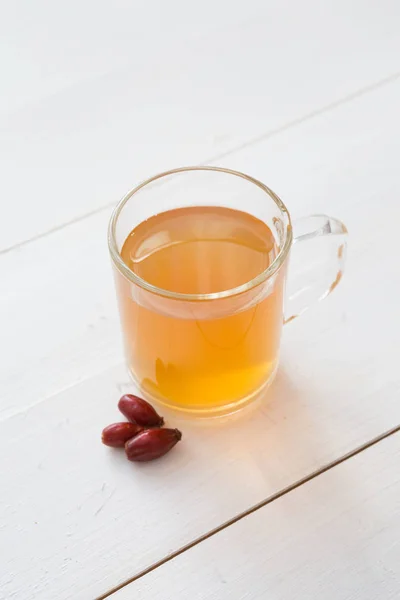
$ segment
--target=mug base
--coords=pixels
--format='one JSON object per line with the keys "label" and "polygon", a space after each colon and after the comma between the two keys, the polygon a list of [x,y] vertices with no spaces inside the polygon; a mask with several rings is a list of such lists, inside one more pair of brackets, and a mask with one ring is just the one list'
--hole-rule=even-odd
{"label": "mug base", "polygon": [[249,407],[256,408],[264,399],[264,395],[266,391],[272,383],[276,375],[278,364],[277,364],[267,380],[258,388],[250,394],[239,400],[221,405],[204,408],[192,407],[184,407],[174,404],[168,400],[156,394],[150,393],[142,388],[132,369],[128,367],[129,374],[132,380],[144,398],[151,403],[156,404],[173,412],[178,414],[183,417],[190,417],[206,419],[214,419],[229,416],[244,410]]}

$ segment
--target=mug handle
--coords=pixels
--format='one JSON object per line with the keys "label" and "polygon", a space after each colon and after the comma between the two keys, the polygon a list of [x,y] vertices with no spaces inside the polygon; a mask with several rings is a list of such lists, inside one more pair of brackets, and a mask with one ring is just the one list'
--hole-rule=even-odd
{"label": "mug handle", "polygon": [[289,272],[286,287],[287,296],[285,301],[284,320],[285,324],[293,320],[302,314],[312,305],[328,296],[339,283],[343,274],[347,245],[346,240],[348,232],[346,227],[340,220],[324,215],[311,215],[294,221],[294,236],[289,265]]}

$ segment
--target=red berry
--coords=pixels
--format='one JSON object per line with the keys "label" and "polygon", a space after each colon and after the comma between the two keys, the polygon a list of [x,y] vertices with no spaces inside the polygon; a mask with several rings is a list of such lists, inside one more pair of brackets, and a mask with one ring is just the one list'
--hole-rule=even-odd
{"label": "red berry", "polygon": [[143,431],[133,438],[126,442],[125,446],[125,450],[127,457],[130,461],[151,461],[164,455],[171,450],[176,443],[181,439],[182,435],[180,431],[176,429],[168,429],[154,428]]}
{"label": "red berry", "polygon": [[113,447],[124,447],[125,443],[132,438],[138,434],[143,431],[143,428],[135,423],[125,422],[118,422],[110,425],[104,428],[102,434],[102,440],[103,444]]}
{"label": "red berry", "polygon": [[119,401],[118,406],[121,413],[130,421],[144,427],[160,427],[164,424],[164,420],[147,401],[131,394],[124,394]]}

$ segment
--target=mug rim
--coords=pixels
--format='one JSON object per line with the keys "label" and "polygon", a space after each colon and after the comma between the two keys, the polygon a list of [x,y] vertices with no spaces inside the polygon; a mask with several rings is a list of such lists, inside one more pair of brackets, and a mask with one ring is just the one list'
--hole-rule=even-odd
{"label": "mug rim", "polygon": [[[293,239],[293,234],[290,213],[281,199],[267,186],[260,181],[242,172],[222,167],[200,165],[175,168],[155,175],[145,180],[125,194],[115,207],[111,215],[108,228],[108,247],[113,262],[116,267],[129,281],[150,292],[171,299],[189,301],[200,301],[221,299],[241,294],[250,290],[264,282],[276,273],[284,263],[290,249]],[[183,172],[193,172],[196,171],[214,171],[240,177],[254,184],[264,191],[275,203],[286,221],[285,226],[285,237],[284,242],[276,257],[269,266],[255,277],[239,286],[218,292],[196,294],[192,293],[188,294],[164,289],[150,283],[133,272],[123,260],[118,248],[116,237],[116,228],[118,219],[122,210],[126,204],[136,193],[149,184],[161,178]]]}

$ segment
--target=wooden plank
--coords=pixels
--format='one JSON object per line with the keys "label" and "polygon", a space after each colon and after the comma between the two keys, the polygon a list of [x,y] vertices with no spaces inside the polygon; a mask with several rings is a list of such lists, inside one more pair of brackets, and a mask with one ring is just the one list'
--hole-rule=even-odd
{"label": "wooden plank", "polygon": [[0,305],[2,341],[7,351],[3,353],[0,380],[1,413],[2,417],[19,411],[122,360],[118,318],[116,312],[112,275],[106,240],[108,215],[106,211],[86,221],[79,222],[68,228],[0,257],[1,288],[7,292],[0,293]]}
{"label": "wooden plank", "polygon": [[[66,5],[58,8],[44,0],[36,0],[34,8],[28,0],[20,0],[18,5],[8,4],[4,6],[0,26],[1,57],[5,61],[2,65],[2,94],[0,100],[0,112],[7,114],[27,105],[39,102],[48,97],[85,81],[105,76],[115,69],[129,68],[144,78],[146,69],[157,69],[163,62],[168,69],[168,61],[176,60],[184,49],[200,39],[205,40],[217,32],[232,29],[256,18],[262,9],[258,0],[247,4],[245,18],[239,5],[232,4],[228,11],[224,3],[215,4],[208,0],[204,0],[201,11],[188,10],[182,0],[170,0],[168,6],[162,2],[146,2],[142,0],[132,3],[123,0],[105,1],[95,7],[91,0],[72,0]],[[209,12],[212,8],[212,20]]]}
{"label": "wooden plank", "polygon": [[158,597],[168,600],[192,598],[213,599],[254,600],[268,597],[281,600],[323,598],[327,600],[352,599],[375,600],[379,598],[394,600],[400,595],[400,434],[395,434],[243,519],[112,595],[109,600],[148,599]]}
{"label": "wooden plank", "polygon": [[[170,417],[168,423],[183,429],[184,439],[164,461],[138,466],[127,462],[121,453],[100,446],[100,430],[103,425],[118,419],[115,401],[119,394],[119,384],[124,382],[122,369],[113,370],[68,390],[0,424],[0,448],[3,459],[1,511],[0,588],[3,598],[46,600],[50,597],[85,599],[101,595],[182,547],[345,452],[384,428],[391,419],[398,419],[398,389],[379,389],[376,393],[337,403],[321,385],[321,376],[314,379],[314,392],[310,392],[311,364],[307,383],[295,378],[295,392],[286,381],[278,380],[273,393],[276,401],[269,408],[230,423],[195,424]],[[324,396],[325,411],[318,406]]]}
{"label": "wooden plank", "polygon": [[[0,451],[3,458],[2,500],[1,594],[6,598],[45,600],[54,597],[77,600],[100,595],[254,505],[400,422],[399,392],[400,388],[397,354],[400,325],[396,301],[399,275],[397,267],[398,167],[397,163],[399,84],[391,85],[307,123],[283,138],[284,149],[279,147],[278,137],[254,148],[253,159],[259,175],[276,164],[278,172],[292,180],[285,190],[315,189],[315,195],[284,196],[297,214],[310,208],[342,214],[352,227],[348,273],[337,293],[303,318],[287,326],[284,333],[282,367],[265,405],[257,412],[232,421],[202,424],[170,418],[170,422],[183,428],[184,440],[166,460],[137,468],[99,444],[101,426],[118,418],[114,403],[121,392],[129,387],[123,366],[112,366],[120,357],[114,301],[104,237],[106,214],[95,216],[1,257],[1,282],[8,294],[1,293],[2,338],[5,344],[0,392],[4,409],[0,432]],[[243,150],[243,163],[250,160],[249,150]]]}
{"label": "wooden plank", "polygon": [[107,205],[111,205],[140,180],[160,170],[184,164],[208,161],[249,141],[269,133],[398,72],[400,14],[393,0],[384,0],[366,7],[364,0],[356,0],[350,5],[344,0],[331,0],[323,5],[317,0],[306,0],[301,3],[253,0],[246,4],[245,16],[235,3],[227,6],[209,1],[195,15],[180,1],[157,3],[157,11],[151,3],[108,3],[96,9],[96,28],[92,25],[93,13],[90,1],[68,3],[63,11],[52,10],[46,1],[35,3],[35,11],[27,0],[17,12],[11,2],[1,25],[5,28],[3,56],[7,57],[4,114],[0,121],[1,198],[7,203],[7,218],[0,221],[0,249],[4,250]]}

